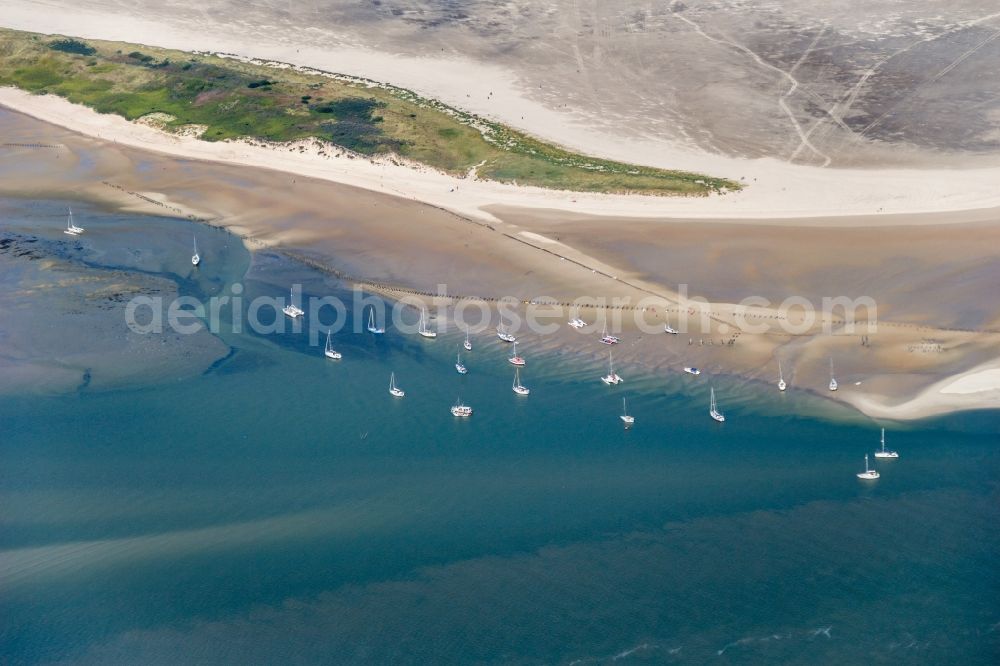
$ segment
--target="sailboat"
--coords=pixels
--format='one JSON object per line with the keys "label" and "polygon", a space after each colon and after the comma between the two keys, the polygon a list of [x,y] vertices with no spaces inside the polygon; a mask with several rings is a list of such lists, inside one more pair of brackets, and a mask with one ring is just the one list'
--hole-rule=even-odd
{"label": "sailboat", "polygon": [[717,406],[714,390],[714,386],[711,390],[710,407],[710,416],[718,422],[725,422],[725,417],[722,413],[718,411]]}
{"label": "sailboat", "polygon": [[515,341],[512,351],[512,353],[508,360],[512,365],[519,366],[524,366],[526,362],[524,358],[517,355],[516,343]]}
{"label": "sailboat", "polygon": [[634,423],[635,420],[633,416],[629,415],[627,411],[627,407],[625,398],[623,396],[623,413],[620,417],[624,424],[626,428],[631,427]]}
{"label": "sailboat", "polygon": [[472,345],[469,336],[469,329],[466,325],[466,336],[465,340],[463,344],[463,348],[467,351],[472,351]]}
{"label": "sailboat", "polygon": [[394,375],[394,371],[390,376],[389,392],[392,396],[400,398],[404,397],[405,393],[403,390],[396,386]]}
{"label": "sailboat", "polygon": [[515,374],[514,381],[512,387],[513,392],[519,395],[527,395],[531,392],[527,387],[523,386],[520,382],[519,375],[519,368],[515,368]]}
{"label": "sailboat", "polygon": [[199,266],[201,259],[198,250],[196,237],[194,237],[193,242],[193,254],[191,258],[191,262],[193,266]]}
{"label": "sailboat", "polygon": [[327,358],[334,360],[339,360],[342,358],[342,354],[336,351],[332,348],[331,337],[331,333],[332,332],[328,331],[324,353]]}
{"label": "sailboat", "polygon": [[600,342],[604,344],[611,345],[617,344],[621,341],[619,338],[613,335],[609,335],[607,331],[607,324],[605,321],[604,328]]}
{"label": "sailboat", "polygon": [[376,334],[384,334],[385,330],[383,327],[377,327],[375,319],[375,309],[373,305],[369,312],[369,317],[367,326],[367,330],[371,333]]}
{"label": "sailboat", "polygon": [[76,225],[75,225],[71,208],[68,209],[67,227],[64,233],[75,236],[83,233],[85,229]]}
{"label": "sailboat", "polygon": [[421,313],[421,317],[418,332],[422,337],[429,338],[437,338],[437,333],[426,326],[426,310],[422,308]]}
{"label": "sailboat", "polygon": [[581,318],[577,317],[569,320],[568,325],[572,327],[577,329],[581,329],[586,326],[586,322],[581,319]]}
{"label": "sailboat", "polygon": [[876,451],[874,455],[876,458],[891,459],[897,459],[899,456],[898,452],[891,450],[887,450],[885,446],[885,429],[882,427],[881,436],[881,449]]}
{"label": "sailboat", "polygon": [[497,335],[500,340],[505,342],[512,343],[516,342],[516,337],[508,332],[507,331],[501,317],[501,321],[497,329]]}
{"label": "sailboat", "polygon": [[473,411],[471,407],[462,403],[459,397],[450,410],[453,416],[460,417],[469,417],[472,415]]}
{"label": "sailboat", "polygon": [[292,302],[293,298],[293,291],[290,291],[290,295],[289,302],[282,310],[286,315],[294,319],[305,314],[303,310],[297,306]]}
{"label": "sailboat", "polygon": [[838,384],[834,376],[833,361],[832,356],[830,359],[830,376],[829,391],[838,391]]}
{"label": "sailboat", "polygon": [[458,353],[456,362],[455,366],[456,370],[459,374],[463,374],[463,375],[467,373],[467,368],[462,364],[461,360],[460,353]]}
{"label": "sailboat", "polygon": [[878,471],[869,468],[868,460],[868,456],[866,453],[865,458],[865,471],[861,472],[856,475],[859,479],[868,480],[873,480],[877,479],[881,476]]}
{"label": "sailboat", "polygon": [[670,326],[669,323],[664,323],[664,332],[668,334],[676,335],[680,332],[679,331]]}
{"label": "sailboat", "polygon": [[779,380],[777,385],[780,391],[785,391],[787,387],[786,383],[783,377],[780,361],[778,361],[779,376]]}
{"label": "sailboat", "polygon": [[609,373],[601,378],[606,385],[616,385],[624,381],[613,369],[613,362],[612,355],[609,351]]}

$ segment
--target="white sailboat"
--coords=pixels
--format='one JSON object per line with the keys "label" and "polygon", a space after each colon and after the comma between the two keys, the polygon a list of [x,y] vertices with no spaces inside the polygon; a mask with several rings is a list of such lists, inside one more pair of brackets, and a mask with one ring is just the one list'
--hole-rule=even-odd
{"label": "white sailboat", "polygon": [[384,334],[385,330],[383,327],[377,327],[375,319],[375,309],[373,305],[369,312],[369,317],[367,326],[367,330],[371,333],[376,334]]}
{"label": "white sailboat", "polygon": [[833,361],[832,356],[830,359],[830,376],[829,391],[838,391],[838,384],[834,376]]}
{"label": "white sailboat", "polygon": [[612,355],[609,351],[609,373],[600,379],[607,385],[616,385],[625,381],[613,370],[613,362]]}
{"label": "white sailboat", "polygon": [[529,389],[521,384],[519,377],[519,368],[515,368],[515,372],[514,381],[512,387],[513,392],[519,395],[527,395],[531,392]]}
{"label": "white sailboat", "polygon": [[524,366],[526,363],[524,358],[517,355],[516,343],[515,341],[512,351],[512,353],[508,360],[512,365],[519,366]]}
{"label": "white sailboat", "polygon": [[516,342],[516,337],[508,332],[507,331],[502,319],[497,329],[497,335],[500,340],[505,342],[512,343]]}
{"label": "white sailboat", "polygon": [[196,237],[194,237],[193,242],[193,254],[191,258],[191,262],[193,266],[199,266],[201,259],[198,250]]}
{"label": "white sailboat", "polygon": [[620,417],[624,424],[627,429],[633,425],[635,420],[633,416],[629,415],[627,411],[627,406],[625,398],[623,396],[623,413]]}
{"label": "white sailboat", "polygon": [[779,380],[777,385],[780,391],[786,391],[787,385],[783,377],[780,361],[779,359],[778,363],[779,375]]}
{"label": "white sailboat", "polygon": [[85,229],[76,225],[75,224],[71,208],[68,209],[67,227],[64,233],[75,236],[83,233]]}
{"label": "white sailboat", "polygon": [[885,444],[885,429],[882,427],[881,436],[881,449],[876,451],[874,455],[876,458],[889,459],[895,459],[899,458],[898,452],[891,450],[887,450]]}
{"label": "white sailboat", "polygon": [[326,357],[332,360],[339,360],[342,358],[342,354],[333,349],[331,339],[331,333],[332,332],[328,331],[324,353]]}
{"label": "white sailboat", "polygon": [[466,325],[466,335],[465,340],[463,344],[463,348],[467,351],[472,351],[472,346],[469,335],[469,329]]}
{"label": "white sailboat", "polygon": [[470,417],[473,412],[471,406],[466,405],[461,402],[460,398],[458,398],[450,410],[453,416],[460,417]]}
{"label": "white sailboat", "polygon": [[458,353],[456,362],[455,367],[457,372],[464,375],[468,372],[466,367],[461,361],[460,353]]}
{"label": "white sailboat", "polygon": [[600,342],[604,344],[611,345],[617,344],[621,341],[617,336],[609,335],[607,331],[607,324],[605,321],[604,328]]}
{"label": "white sailboat", "polygon": [[427,327],[426,318],[426,310],[422,308],[421,313],[421,317],[418,332],[422,337],[429,338],[437,338],[437,332]]}
{"label": "white sailboat", "polygon": [[297,306],[292,302],[293,298],[293,291],[290,291],[289,303],[282,310],[286,315],[294,319],[305,314],[303,310]]}
{"label": "white sailboat", "polygon": [[664,326],[664,332],[668,334],[676,335],[680,332],[679,331],[670,326],[669,323],[665,323]]}
{"label": "white sailboat", "polygon": [[717,406],[714,390],[714,386],[711,390],[710,407],[710,416],[718,422],[725,422],[725,417],[722,413],[718,411]]}
{"label": "white sailboat", "polygon": [[868,460],[868,456],[866,453],[865,458],[865,471],[855,474],[859,479],[868,480],[873,480],[877,479],[881,476],[878,471],[869,468]]}
{"label": "white sailboat", "polygon": [[581,329],[586,326],[586,322],[578,317],[569,320],[568,325],[572,327],[577,329]]}
{"label": "white sailboat", "polygon": [[403,390],[396,386],[394,375],[394,371],[390,376],[389,392],[392,396],[396,397],[401,398],[405,396],[405,392]]}

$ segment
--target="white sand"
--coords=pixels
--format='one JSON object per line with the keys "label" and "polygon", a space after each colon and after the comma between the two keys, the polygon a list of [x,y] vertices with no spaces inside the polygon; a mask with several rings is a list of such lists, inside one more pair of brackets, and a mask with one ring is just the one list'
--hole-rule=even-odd
{"label": "white sand", "polygon": [[[941,394],[967,394],[996,391],[1000,391],[1000,369],[988,369],[969,373],[961,375],[939,390]],[[1000,399],[996,404],[1000,408]]]}
{"label": "white sand", "polygon": [[859,395],[843,396],[849,403],[871,417],[903,420],[918,419],[963,410],[1000,408],[1000,360],[994,360],[957,375],[946,378],[928,387],[911,399],[898,404],[892,404],[883,396]]}
{"label": "white sand", "polygon": [[[4,91],[0,103],[74,130],[138,147],[190,157],[256,165],[317,177],[420,200],[483,219],[493,217],[479,210],[488,203],[621,216],[767,219],[949,211],[1000,207],[1000,167],[987,169],[893,170],[826,169],[793,165],[773,159],[747,160],[691,152],[664,141],[613,136],[584,125],[569,111],[551,110],[527,98],[509,71],[467,60],[411,57],[380,53],[348,44],[330,44],[321,48],[298,45],[293,36],[277,33],[269,39],[249,39],[235,30],[203,30],[200,25],[170,26],[133,16],[55,3],[21,0],[7,0],[0,9],[0,24],[16,29],[142,43],[168,48],[215,51],[288,62],[392,83],[520,128],[545,139],[592,155],[668,168],[683,169],[744,180],[750,186],[743,192],[705,198],[632,197],[576,194],[455,179],[439,174],[354,160],[321,158],[314,155],[278,155],[237,145],[206,145],[130,130],[123,124],[59,105],[51,99],[35,100]],[[901,223],[887,218],[886,224]]]}

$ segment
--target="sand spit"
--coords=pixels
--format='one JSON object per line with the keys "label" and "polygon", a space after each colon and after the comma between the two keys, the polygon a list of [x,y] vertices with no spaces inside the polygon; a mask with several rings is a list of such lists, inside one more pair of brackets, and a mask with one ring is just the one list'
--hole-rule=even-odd
{"label": "sand spit", "polygon": [[994,360],[957,375],[949,377],[928,387],[910,399],[895,403],[888,395],[850,395],[846,401],[871,417],[901,420],[917,419],[967,409],[1000,409],[1000,361]]}

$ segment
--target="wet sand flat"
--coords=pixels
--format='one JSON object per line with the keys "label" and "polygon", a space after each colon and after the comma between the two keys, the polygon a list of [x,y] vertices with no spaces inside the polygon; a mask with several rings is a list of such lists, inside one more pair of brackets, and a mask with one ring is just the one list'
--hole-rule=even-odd
{"label": "wet sand flat", "polygon": [[[923,216],[908,224],[897,215],[890,226],[873,229],[817,225],[812,218],[799,227],[785,219],[778,225],[708,223],[584,217],[521,209],[490,209],[502,221],[491,224],[392,196],[273,171],[163,156],[84,137],[16,113],[2,112],[0,122],[12,139],[0,162],[0,192],[22,196],[79,196],[129,210],[195,217],[242,235],[249,249],[274,248],[342,275],[398,288],[388,294],[397,298],[411,290],[434,292],[443,284],[449,294],[490,298],[509,296],[526,301],[543,295],[562,302],[584,297],[652,298],[656,309],[643,315],[657,326],[670,306],[679,311],[677,283],[691,284],[690,296],[707,296],[713,317],[709,328],[662,346],[640,335],[618,353],[648,368],[698,363],[719,372],[769,380],[777,354],[805,385],[824,387],[828,356],[835,352],[845,372],[864,385],[830,397],[850,401],[853,391],[890,405],[948,376],[966,371],[998,357],[997,312],[988,292],[998,265],[989,253],[992,212],[941,214],[940,226]],[[756,293],[775,301],[794,295],[812,298],[872,294],[879,302],[881,338],[862,356],[857,335],[826,335],[818,330],[791,337],[780,328],[782,313],[769,309],[756,321],[768,323],[764,333],[740,335],[735,348],[723,346],[738,328],[731,303]],[[593,340],[563,333],[546,344],[597,354]],[[988,403],[988,392],[963,397],[968,405]],[[918,352],[928,339],[941,347],[941,353]],[[595,320],[604,312],[588,311],[587,318]],[[880,390],[868,395],[867,382]]]}

